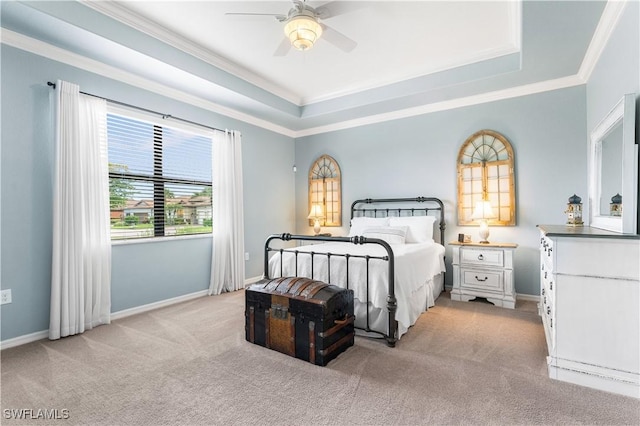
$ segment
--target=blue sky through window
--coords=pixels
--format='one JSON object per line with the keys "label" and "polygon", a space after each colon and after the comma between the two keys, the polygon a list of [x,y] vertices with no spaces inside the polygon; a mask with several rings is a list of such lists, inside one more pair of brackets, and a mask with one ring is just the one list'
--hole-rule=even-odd
{"label": "blue sky through window", "polygon": [[[114,166],[117,171],[153,176],[153,137],[154,125],[151,123],[115,114],[108,114],[107,121],[109,163]],[[212,181],[211,153],[212,142],[210,137],[188,132],[183,130],[163,126],[163,176],[200,181]],[[167,189],[177,197],[194,195],[204,190],[203,186],[167,185]],[[131,197],[137,199],[153,199],[153,187],[151,183],[145,182],[130,182],[137,189]]]}

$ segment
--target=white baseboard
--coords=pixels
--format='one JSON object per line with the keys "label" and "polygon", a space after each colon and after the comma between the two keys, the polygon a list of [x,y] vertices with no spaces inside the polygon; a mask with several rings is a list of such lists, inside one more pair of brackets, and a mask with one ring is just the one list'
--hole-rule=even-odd
{"label": "white baseboard", "polygon": [[516,295],[516,299],[519,300],[529,301],[538,302],[540,301],[540,297],[539,295],[521,294],[517,293]]}
{"label": "white baseboard", "polygon": [[245,279],[245,283],[244,281],[245,287],[257,282],[263,278],[263,277],[261,274],[260,276],[256,276],[251,278]]}
{"label": "white baseboard", "polygon": [[[133,315],[194,299],[208,295],[208,289],[160,301],[111,313],[110,320],[116,320],[121,319]],[[13,338],[0,341],[0,350],[2,350],[26,344],[39,340],[48,338],[48,329]],[[244,280],[245,287],[262,279],[261,275]]]}
{"label": "white baseboard", "polygon": [[118,320],[133,315],[179,303],[187,301],[208,295],[208,290],[202,290],[200,291],[180,296],[131,308],[112,313],[111,316],[111,320]]}
{"label": "white baseboard", "polygon": [[[516,296],[516,300],[520,300],[538,302],[540,301],[540,296],[538,295],[523,294],[517,293]],[[452,286],[445,285],[445,291],[449,291],[449,293],[452,289]]]}
{"label": "white baseboard", "polygon": [[[168,299],[144,305],[115,312],[111,314],[111,320],[118,320],[133,315],[141,313],[182,302],[194,299],[208,295],[208,289]],[[48,337],[48,329],[1,341],[0,342],[0,350],[2,350],[44,339]],[[524,294],[517,294],[517,299],[539,302],[539,296]],[[244,286],[246,287],[262,279],[262,275],[245,279]],[[451,287],[446,287],[446,290],[451,291]]]}
{"label": "white baseboard", "polygon": [[17,337],[1,341],[0,342],[0,350],[8,349],[9,348],[18,346],[33,342],[39,340],[48,338],[49,334],[48,329],[40,331]]}

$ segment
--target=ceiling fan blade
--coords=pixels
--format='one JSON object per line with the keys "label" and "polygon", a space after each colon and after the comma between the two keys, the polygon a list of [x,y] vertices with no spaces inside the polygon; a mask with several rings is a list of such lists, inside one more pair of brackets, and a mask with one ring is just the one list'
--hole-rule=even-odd
{"label": "ceiling fan blade", "polygon": [[287,55],[291,48],[291,44],[289,39],[285,37],[284,37],[276,50],[273,55],[276,56],[283,56]]}
{"label": "ceiling fan blade", "polygon": [[321,38],[332,44],[342,50],[346,52],[350,52],[357,46],[357,42],[356,42],[345,35],[334,29],[330,27],[325,24],[321,24],[323,29],[323,32]]}
{"label": "ceiling fan blade", "polygon": [[352,12],[367,7],[367,3],[358,1],[331,1],[315,8],[316,14],[317,12],[319,18],[323,19],[327,19],[336,16]]}
{"label": "ceiling fan blade", "polygon": [[234,12],[226,12],[225,15],[244,16],[271,16],[275,17],[278,21],[283,21],[287,19],[286,15],[279,14],[259,13],[254,13]]}

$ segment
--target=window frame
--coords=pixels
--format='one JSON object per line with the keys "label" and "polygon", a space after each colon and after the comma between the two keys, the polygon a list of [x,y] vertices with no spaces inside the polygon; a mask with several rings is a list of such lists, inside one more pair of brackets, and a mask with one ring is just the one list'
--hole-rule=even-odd
{"label": "window frame", "polygon": [[[458,226],[471,226],[479,224],[469,217],[477,201],[489,200],[498,218],[489,220],[491,226],[516,226],[514,152],[511,144],[504,136],[497,132],[485,129],[477,132],[467,138],[460,148],[457,160],[458,190]],[[503,145],[507,157],[490,161],[486,160],[490,153],[480,154],[480,158],[468,160],[468,150],[473,146],[477,152],[480,146],[484,145],[490,148],[495,141]],[[491,188],[489,173],[493,170],[497,171],[495,176],[491,176],[496,182],[496,188]],[[474,170],[479,170],[480,179],[475,179],[474,174]],[[479,181],[481,189],[474,188],[474,183]],[[465,190],[465,182],[471,187],[470,191]],[[468,180],[465,174],[471,174],[472,178]],[[481,137],[482,143],[474,145]],[[500,173],[506,166],[506,173]],[[487,139],[491,144],[486,143]]]}
{"label": "window frame", "polygon": [[[112,238],[111,232],[114,228],[110,228],[111,243],[130,243],[147,241],[158,241],[164,239],[206,237],[211,237],[213,228],[208,232],[202,232],[177,235],[166,235],[166,210],[165,185],[180,185],[184,186],[213,187],[213,170],[211,182],[190,178],[171,177],[163,175],[164,158],[162,133],[164,129],[171,129],[190,133],[199,136],[207,138],[211,141],[211,150],[213,150],[213,131],[197,126],[179,122],[163,123],[157,116],[143,112],[134,108],[121,105],[107,104],[107,115],[115,115],[130,120],[135,120],[148,123],[153,126],[153,173],[149,175],[140,173],[133,173],[125,171],[113,171],[109,170],[108,175],[110,182],[112,178],[123,179],[129,181],[151,183],[153,200],[153,217],[163,217],[161,221],[153,220],[153,236]],[[213,199],[211,195],[211,217],[213,212]]]}
{"label": "window frame", "polygon": [[[311,211],[313,204],[321,202],[325,217],[320,221],[320,225],[326,227],[342,227],[341,178],[341,171],[337,161],[328,155],[322,155],[313,162],[309,170],[308,179],[308,211]],[[327,209],[328,198],[330,202],[334,205],[331,209]],[[310,227],[314,225],[314,220],[309,220]],[[319,192],[321,195],[321,201],[317,195]],[[328,197],[329,192],[332,197]]]}

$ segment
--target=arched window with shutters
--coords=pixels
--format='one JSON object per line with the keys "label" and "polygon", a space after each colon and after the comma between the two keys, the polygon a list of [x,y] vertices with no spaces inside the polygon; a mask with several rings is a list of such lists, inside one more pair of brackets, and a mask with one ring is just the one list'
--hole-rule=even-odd
{"label": "arched window with shutters", "polygon": [[[314,205],[321,205],[324,218],[320,222],[321,226],[334,227],[338,227],[342,225],[341,220],[341,173],[338,163],[331,157],[327,155],[322,155],[311,166],[309,172],[309,213],[313,210]],[[313,226],[313,220],[310,220],[310,226]]]}
{"label": "arched window with shutters", "polygon": [[468,138],[462,146],[459,152],[457,165],[458,171],[458,225],[472,225],[477,224],[472,217],[476,204],[481,201],[489,201],[496,217],[489,221],[491,225],[514,226],[516,222],[514,163],[514,154],[511,145],[503,135],[491,130],[481,130]]}

